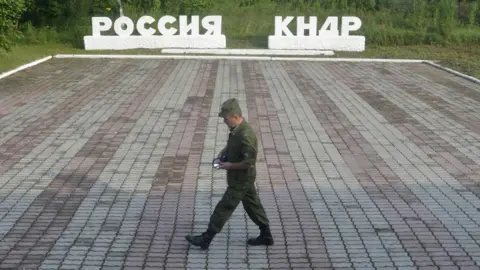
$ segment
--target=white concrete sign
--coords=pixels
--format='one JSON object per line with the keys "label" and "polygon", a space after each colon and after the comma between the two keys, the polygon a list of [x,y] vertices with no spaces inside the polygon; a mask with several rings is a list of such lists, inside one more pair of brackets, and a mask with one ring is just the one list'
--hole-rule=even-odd
{"label": "white concrete sign", "polygon": [[[156,21],[152,16],[141,16],[136,23],[128,17],[123,16],[118,18],[114,22],[108,17],[92,17],[92,35],[84,37],[85,50],[115,50],[145,48],[150,49],[175,48],[226,48],[226,37],[222,33],[222,16],[206,16],[200,21],[200,16],[191,16],[189,21],[188,16],[179,16],[178,29],[171,25],[178,21],[175,17],[167,15],[160,18]],[[113,28],[116,35],[105,35],[103,32],[109,31]],[[136,29],[138,34],[132,35]],[[199,28],[201,24],[203,31]]]}
{"label": "white concrete sign", "polygon": [[[347,16],[341,17],[341,27],[339,30],[339,17],[331,16],[327,17],[322,26],[318,29],[317,17],[313,16],[309,17],[307,23],[304,16],[298,16],[296,22],[296,34],[294,35],[287,26],[293,21],[294,16],[288,16],[284,19],[280,16],[275,16],[275,34],[268,37],[268,41],[269,49],[283,49],[298,50],[311,49],[322,50],[345,51],[365,51],[365,37],[357,35],[350,35],[350,32],[359,30],[362,24],[361,20],[357,17],[351,16]],[[305,36],[305,31],[309,32]]]}

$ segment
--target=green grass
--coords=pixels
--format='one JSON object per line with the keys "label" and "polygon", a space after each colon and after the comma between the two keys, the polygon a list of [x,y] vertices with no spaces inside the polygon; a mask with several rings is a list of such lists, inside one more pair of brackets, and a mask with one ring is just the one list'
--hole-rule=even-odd
{"label": "green grass", "polygon": [[7,52],[0,53],[0,73],[13,69],[17,67],[50,55],[60,53],[71,53],[76,50],[71,47],[72,46],[57,44],[44,44],[40,45],[21,45],[13,47],[11,51]]}

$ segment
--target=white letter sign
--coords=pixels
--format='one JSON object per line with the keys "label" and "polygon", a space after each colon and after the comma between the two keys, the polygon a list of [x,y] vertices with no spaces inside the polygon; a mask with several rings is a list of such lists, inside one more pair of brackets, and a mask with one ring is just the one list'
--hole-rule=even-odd
{"label": "white letter sign", "polygon": [[101,32],[109,30],[112,26],[113,23],[112,22],[110,18],[106,17],[93,17],[92,20],[92,35],[95,36],[101,36]]}
{"label": "white letter sign", "polygon": [[212,35],[216,36],[217,35],[221,35],[222,16],[208,16],[202,19],[202,27],[208,31],[204,34],[207,35]]}
{"label": "white letter sign", "polygon": [[[187,16],[181,15],[178,19],[172,16],[167,15],[156,19],[150,16],[143,16],[135,21],[128,17],[122,16],[113,21],[107,17],[92,17],[92,35],[84,37],[85,50],[116,50],[145,48],[150,49],[173,48],[197,48],[201,49],[210,48],[226,48],[226,37],[222,33],[222,16],[206,16],[200,21],[200,16]],[[111,31],[113,26],[114,35],[105,35],[105,32]]]}
{"label": "white letter sign", "polygon": [[155,34],[156,30],[153,28],[148,28],[148,30],[145,26],[148,22],[148,24],[152,24],[156,21],[155,20],[153,17],[149,16],[142,16],[137,22],[137,30],[141,36],[150,36],[154,34]]}
{"label": "white letter sign", "polygon": [[282,36],[282,35],[284,32],[286,36],[293,36],[293,35],[290,30],[289,31],[288,25],[293,19],[295,17],[291,16],[287,16],[285,20],[284,19],[283,21],[281,16],[275,16],[275,36]]}
{"label": "white letter sign", "polygon": [[297,36],[304,36],[305,29],[306,30],[308,30],[309,34],[309,36],[316,36],[317,22],[317,18],[313,16],[312,16],[308,19],[310,20],[309,23],[305,23],[305,19],[304,16],[301,16],[297,17]]}
{"label": "white letter sign", "polygon": [[[133,22],[130,18],[126,17],[120,17],[115,21],[114,26],[115,33],[119,36],[125,37],[131,35],[135,29],[134,23]],[[126,29],[123,29],[124,24],[126,27]]]}
{"label": "white letter sign", "polygon": [[349,36],[349,32],[351,31],[355,31],[359,29],[360,29],[361,25],[362,24],[360,19],[358,17],[344,16],[346,17],[342,17],[342,36]]}
{"label": "white letter sign", "polygon": [[[294,16],[288,16],[284,19],[280,16],[275,16],[275,31],[274,35],[270,35],[268,43],[269,49],[280,49],[301,50],[308,49],[342,51],[365,51],[365,37],[357,35],[350,35],[350,32],[359,30],[362,24],[361,20],[357,17],[351,16],[346,16],[341,18],[341,32],[339,29],[339,18],[332,16],[327,17],[320,28],[317,24],[317,17],[310,16],[307,24],[305,16],[298,16],[296,19],[296,31],[295,35],[289,30],[288,26],[293,20]],[[305,31],[309,31],[306,36]]]}
{"label": "white letter sign", "polygon": [[172,16],[168,15],[159,19],[158,24],[158,28],[161,34],[161,35],[168,36],[173,36],[177,31],[177,29],[173,27],[167,28],[166,26],[167,22],[168,24],[172,24],[175,23],[176,19]]}
{"label": "white letter sign", "polygon": [[319,31],[318,36],[339,36],[340,34],[338,28],[338,17],[335,17],[329,16],[324,23]]}
{"label": "white letter sign", "polygon": [[187,19],[188,19],[187,16],[180,16],[180,35],[188,35],[188,31],[189,33],[191,30],[191,35],[199,35],[199,16],[192,16],[190,24],[188,24]]}

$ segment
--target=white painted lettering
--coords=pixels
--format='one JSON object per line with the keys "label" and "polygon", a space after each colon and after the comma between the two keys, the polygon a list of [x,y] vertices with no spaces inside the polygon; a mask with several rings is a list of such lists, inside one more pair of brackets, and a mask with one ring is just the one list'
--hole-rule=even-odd
{"label": "white painted lettering", "polygon": [[[187,16],[183,15],[179,16],[178,24],[179,30],[172,25],[178,21],[175,17],[168,15],[159,18],[156,27],[153,26],[155,22],[155,18],[146,15],[139,18],[135,24],[130,18],[123,16],[119,18],[112,23],[111,19],[107,17],[92,17],[92,36],[102,36],[102,33],[111,29],[113,24],[115,32],[118,36],[131,36],[136,28],[140,36],[144,36],[149,37],[155,35],[157,28],[161,35],[172,36],[177,34],[181,36],[200,36],[200,16],[196,15],[192,16]],[[207,35],[218,36],[222,35],[222,16],[207,16],[203,18],[201,23],[205,33],[201,36]]]}
{"label": "white painted lettering", "polygon": [[338,17],[332,16],[327,17],[327,18],[319,31],[318,35],[321,36],[339,36],[338,19]]}
{"label": "white painted lettering", "polygon": [[[351,35],[351,32],[360,29],[362,22],[358,17],[352,16],[346,16],[341,18],[341,23],[339,17],[335,16],[327,16],[320,28],[321,23],[315,16],[309,16],[308,19],[304,16],[287,16],[285,19],[281,16],[275,16],[275,30],[274,34],[268,37],[268,49],[274,49],[297,50],[321,50],[344,51],[365,51],[365,36],[357,35]],[[288,26],[292,21],[296,17],[296,31],[290,31]],[[340,23],[342,24],[340,29]]]}
{"label": "white painted lettering", "polygon": [[221,35],[221,31],[222,17],[220,16],[207,16],[202,19],[202,27],[206,30],[207,30],[205,34],[203,35]]}
{"label": "white painted lettering", "polygon": [[362,24],[361,20],[357,17],[351,16],[343,16],[342,19],[342,26],[341,35],[344,36],[348,36],[350,35],[349,32],[359,30]]}
{"label": "white painted lettering", "polygon": [[[115,21],[114,26],[115,33],[120,36],[130,36],[133,32],[135,30],[135,26],[133,22],[130,18],[123,16],[124,17],[120,17]],[[126,29],[123,29],[124,24],[126,27]]]}
{"label": "white painted lettering", "polygon": [[173,24],[176,20],[173,16],[167,15],[168,16],[164,16],[158,20],[158,28],[161,34],[167,36],[173,36],[177,31],[177,29],[173,27],[172,27],[169,29],[168,30],[165,26],[167,22],[168,23]]}
{"label": "white painted lettering", "polygon": [[317,31],[317,17],[313,16],[310,16],[309,19],[309,23],[305,23],[305,17],[303,16],[298,16],[297,19],[297,36],[304,36],[305,29],[306,30],[308,30],[308,36],[315,36]]}
{"label": "white painted lettering", "polygon": [[184,15],[180,16],[179,17],[179,21],[180,35],[189,35],[188,32],[191,31],[190,35],[195,35],[195,36],[199,35],[199,25],[200,21],[199,20],[199,16],[193,16],[192,15],[190,24],[188,24],[188,17]]}
{"label": "white painted lettering", "polygon": [[282,36],[284,32],[286,36],[293,36],[292,32],[289,30],[288,25],[294,18],[293,16],[288,16],[284,19],[286,20],[282,20],[282,16],[275,16],[275,36]]}
{"label": "white painted lettering", "polygon": [[146,15],[140,17],[136,20],[123,16],[115,20],[105,17],[92,17],[92,35],[88,36],[84,36],[84,45],[86,50],[110,50],[133,49],[139,48],[146,49],[177,48],[192,48],[203,49],[226,48],[226,36],[222,34],[222,16],[215,15],[203,17],[200,25],[200,15],[172,17],[168,15],[156,18],[151,16]]}
{"label": "white painted lettering", "polygon": [[151,36],[155,34],[156,30],[153,28],[146,29],[145,26],[146,23],[151,24],[155,22],[155,20],[153,17],[149,16],[143,16],[137,21],[137,25],[136,26],[138,31],[140,35],[145,36]]}
{"label": "white painted lettering", "polygon": [[113,23],[111,19],[108,17],[92,17],[92,36],[101,36],[101,32],[103,31],[107,31],[110,29],[111,29]]}
{"label": "white painted lettering", "polygon": [[[294,18],[294,16],[288,16],[284,19],[280,16],[275,16],[275,31],[274,36],[291,36],[296,36],[300,37],[307,36],[327,36],[350,36],[350,32],[360,29],[362,24],[361,20],[357,17],[351,16],[346,16],[342,17],[342,21],[341,32],[339,29],[339,18],[335,16],[331,16],[327,17],[325,21],[318,31],[317,34],[317,29],[318,22],[317,17],[313,16],[309,16],[309,23],[305,22],[305,16],[297,16],[296,32],[295,35],[289,30],[288,26]],[[308,34],[304,33],[308,30]]]}

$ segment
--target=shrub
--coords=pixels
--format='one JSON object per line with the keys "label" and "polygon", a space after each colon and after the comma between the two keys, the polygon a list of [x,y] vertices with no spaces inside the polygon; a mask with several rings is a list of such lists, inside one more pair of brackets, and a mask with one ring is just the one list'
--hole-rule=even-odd
{"label": "shrub", "polygon": [[9,50],[11,46],[11,38],[16,35],[15,31],[18,27],[18,22],[22,14],[25,10],[25,0],[0,0],[0,49]]}

